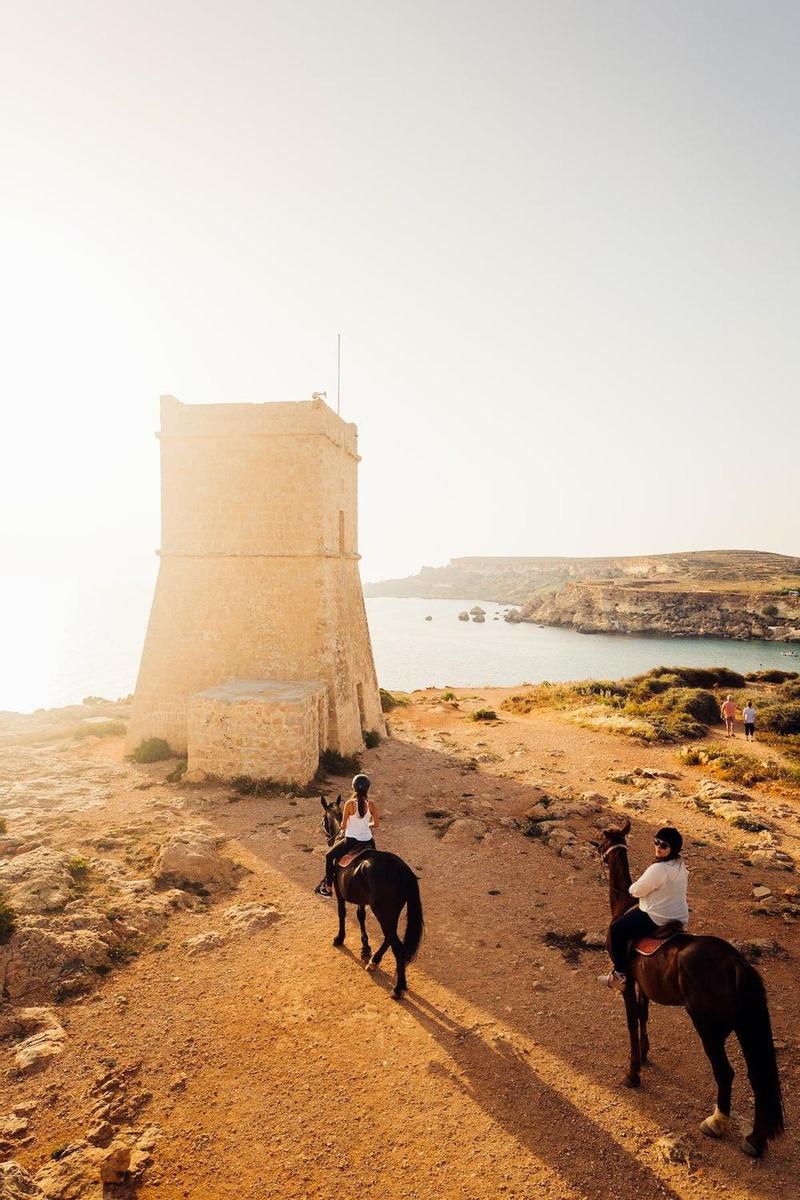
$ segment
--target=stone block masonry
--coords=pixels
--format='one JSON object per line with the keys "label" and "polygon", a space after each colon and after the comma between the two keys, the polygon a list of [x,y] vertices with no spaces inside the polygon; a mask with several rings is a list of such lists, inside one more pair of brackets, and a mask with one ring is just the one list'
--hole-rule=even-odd
{"label": "stone block masonry", "polygon": [[190,697],[233,680],[316,681],[325,686],[324,748],[350,755],[363,749],[362,729],[384,730],[358,566],[357,537],[357,438],[355,426],[344,422],[321,401],[267,404],[185,405],[168,395],[161,400],[162,525],[159,575],[143,652],[128,735],[129,750],[149,736],[163,737],[178,751],[187,750]]}
{"label": "stone block masonry", "polygon": [[223,684],[192,696],[188,705],[188,770],[227,779],[243,776],[306,785],[317,772],[320,752],[326,744],[327,689],[323,683],[252,680],[230,680]]}

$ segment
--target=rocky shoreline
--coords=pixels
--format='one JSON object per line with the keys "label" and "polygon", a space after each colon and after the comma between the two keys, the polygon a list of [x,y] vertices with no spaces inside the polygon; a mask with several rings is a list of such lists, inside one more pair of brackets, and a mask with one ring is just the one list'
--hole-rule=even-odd
{"label": "rocky shoreline", "polygon": [[709,551],[689,553],[617,558],[455,558],[445,568],[423,567],[417,575],[365,585],[365,596],[469,599],[480,596],[498,604],[520,606],[505,619],[569,628],[582,632],[800,642],[800,559],[773,553],[744,551]]}
{"label": "rocky shoreline", "polygon": [[702,637],[789,642],[800,642],[800,594],[757,594],[736,591],[708,592],[684,589],[658,590],[632,585],[581,583],[567,583],[556,593],[532,598],[522,609],[521,619],[539,624],[569,628],[584,633],[607,633],[685,637]]}

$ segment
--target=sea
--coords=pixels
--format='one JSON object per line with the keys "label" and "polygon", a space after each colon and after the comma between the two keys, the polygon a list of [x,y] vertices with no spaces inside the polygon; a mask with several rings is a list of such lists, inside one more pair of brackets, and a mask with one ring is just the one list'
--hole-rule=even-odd
{"label": "sea", "polygon": [[[365,600],[379,683],[388,689],[405,690],[428,687],[483,687],[590,678],[617,678],[635,674],[657,665],[725,665],[744,672],[769,667],[800,670],[800,646],[782,643],[715,639],[584,635],[571,631],[503,621],[504,606],[481,598],[454,600],[399,599],[382,597]],[[137,580],[105,580],[79,584],[62,580],[7,580],[0,608],[0,710],[24,712],[79,703],[88,695],[115,699],[133,692],[152,596],[152,582]],[[477,605],[487,611],[484,624],[458,621],[458,613]]]}

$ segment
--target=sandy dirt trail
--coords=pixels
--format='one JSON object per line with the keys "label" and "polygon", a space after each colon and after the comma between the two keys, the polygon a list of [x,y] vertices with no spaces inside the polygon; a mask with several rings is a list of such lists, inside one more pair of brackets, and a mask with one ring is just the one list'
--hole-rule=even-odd
{"label": "sandy dirt trail", "polygon": [[[390,1197],[627,1200],[774,1197],[795,1195],[800,1160],[792,1110],[800,1067],[796,925],[778,917],[753,917],[751,891],[757,875],[741,864],[738,833],[685,802],[703,775],[681,767],[680,796],[649,799],[645,812],[633,808],[632,863],[641,870],[649,860],[653,828],[670,818],[698,843],[690,850],[694,928],[731,937],[778,937],[787,955],[763,960],[784,1081],[788,1132],[761,1163],[745,1159],[732,1140],[709,1142],[697,1128],[713,1106],[713,1077],[684,1011],[655,1009],[651,1023],[653,1062],[638,1093],[619,1086],[627,1055],[622,1001],[594,982],[606,959],[602,950],[566,955],[542,941],[547,930],[600,929],[607,921],[607,896],[597,863],[587,855],[570,860],[513,827],[543,788],[554,795],[595,790],[610,798],[611,815],[624,810],[606,773],[642,766],[676,770],[675,748],[650,748],[569,725],[555,716],[508,718],[488,727],[468,723],[461,710],[422,701],[392,717],[393,736],[365,759],[384,818],[379,844],[400,853],[419,873],[427,928],[418,961],[409,968],[410,993],[401,1005],[390,1000],[392,954],[374,977],[363,972],[353,910],[345,949],[334,950],[335,908],[310,892],[321,873],[319,807],[317,799],[231,800],[229,789],[163,787],[164,803],[230,837],[229,852],[248,868],[235,900],[275,903],[281,920],[264,932],[189,958],[183,943],[195,934],[219,929],[222,901],[174,916],[159,942],[108,977],[94,993],[57,1009],[67,1031],[66,1051],[41,1076],[12,1083],[14,1099],[38,1098],[33,1141],[13,1156],[33,1170],[51,1150],[85,1131],[92,1081],[104,1064],[132,1068],[146,1093],[147,1118],[162,1130],[152,1161],[135,1193],[142,1198]],[[479,841],[470,825],[441,836],[424,812],[445,810],[486,827]],[[748,1117],[751,1097],[737,1046],[734,1109]],[[671,1132],[688,1150],[688,1162],[669,1162],[660,1141]],[[115,818],[142,805],[141,791],[114,796]],[[120,757],[121,746],[108,741],[70,754]],[[155,802],[165,771],[150,767]],[[789,877],[757,873],[778,891]],[[597,821],[572,822],[585,840]],[[85,821],[108,821],[109,813],[98,809]],[[503,694],[482,692],[496,707]]]}

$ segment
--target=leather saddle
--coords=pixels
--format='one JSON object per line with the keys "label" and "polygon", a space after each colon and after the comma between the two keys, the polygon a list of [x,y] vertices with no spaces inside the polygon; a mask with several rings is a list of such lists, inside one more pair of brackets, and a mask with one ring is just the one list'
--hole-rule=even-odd
{"label": "leather saddle", "polygon": [[635,952],[644,956],[650,956],[658,951],[664,944],[680,934],[685,933],[685,928],[682,922],[675,920],[661,926],[654,934],[632,941],[632,948]]}
{"label": "leather saddle", "polygon": [[375,849],[375,846],[367,846],[363,849],[359,849],[351,851],[343,856],[336,864],[338,869],[343,869],[351,865],[365,854]]}

